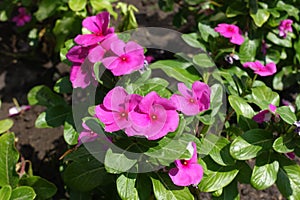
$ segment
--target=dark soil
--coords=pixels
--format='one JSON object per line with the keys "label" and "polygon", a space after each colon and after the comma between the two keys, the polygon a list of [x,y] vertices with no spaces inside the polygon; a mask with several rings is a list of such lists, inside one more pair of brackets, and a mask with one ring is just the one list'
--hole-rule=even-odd
{"label": "dark soil", "polygon": [[[13,106],[12,98],[16,98],[20,104],[28,104],[27,99],[27,94],[32,87],[38,85],[43,84],[52,87],[57,78],[68,72],[69,68],[61,63],[55,64],[49,59],[52,56],[47,54],[47,48],[50,54],[52,54],[48,47],[39,52],[38,56],[33,57],[29,54],[30,50],[23,39],[28,36],[17,33],[10,23],[0,23],[0,99],[2,99],[2,107],[0,111],[0,119],[8,117],[8,109]],[[63,128],[39,129],[35,128],[34,124],[37,117],[45,108],[38,106],[33,106],[30,110],[18,116],[12,117],[14,121],[14,127],[10,130],[15,133],[17,140],[17,148],[20,152],[21,156],[32,162],[34,174],[39,175],[54,183],[58,187],[58,192],[53,199],[61,199],[65,197],[64,185],[59,172],[60,163],[59,158],[66,150],[67,146],[63,138]],[[127,0],[127,2],[134,4],[139,10],[137,17],[138,24],[145,27],[154,26],[175,29],[172,24],[173,13],[167,13],[161,12],[156,4],[157,0],[144,1]],[[259,199],[272,200],[279,200],[284,199],[275,186],[263,191],[258,191],[247,185],[240,185],[239,189],[242,200],[255,200]],[[201,195],[202,199],[211,199],[210,194],[202,193]]]}

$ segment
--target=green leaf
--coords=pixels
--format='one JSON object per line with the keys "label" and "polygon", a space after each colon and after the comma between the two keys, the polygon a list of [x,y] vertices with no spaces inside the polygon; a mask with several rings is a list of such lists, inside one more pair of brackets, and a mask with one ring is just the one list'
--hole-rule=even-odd
{"label": "green leaf", "polygon": [[116,20],[118,16],[118,13],[115,12],[113,8],[111,2],[113,1],[111,0],[90,0],[91,5],[95,11],[99,12],[100,11],[104,10],[104,9],[108,11]]}
{"label": "green leaf", "polygon": [[15,146],[15,137],[13,133],[6,133],[1,136],[0,137],[0,186],[11,185],[9,186],[15,187],[19,179],[19,177],[16,172],[15,168],[19,158],[19,154],[16,149]]}
{"label": "green leaf", "polygon": [[265,189],[269,187],[274,184],[277,178],[277,174],[279,169],[279,162],[271,158],[272,154],[270,153],[266,153],[261,155],[256,158],[256,162],[251,176],[251,183],[256,189],[261,190]]}
{"label": "green leaf", "polygon": [[252,89],[252,99],[255,104],[259,106],[262,110],[267,109],[269,109],[269,105],[272,104],[278,106],[279,104],[280,99],[279,95],[275,92],[274,92],[269,88],[266,86],[261,86],[253,88]]}
{"label": "green leaf", "polygon": [[299,197],[300,191],[300,166],[296,163],[295,162],[288,159],[283,156],[280,156],[279,160],[280,166],[277,179],[276,184],[279,190],[287,199],[296,200],[300,200],[300,195]]}
{"label": "green leaf", "polygon": [[219,138],[217,135],[211,134],[209,134],[207,135],[201,139],[201,145],[197,145],[197,150],[198,154],[202,155],[200,156],[208,155],[214,147],[214,145],[218,142]]}
{"label": "green leaf", "polygon": [[237,180],[236,182],[235,180],[231,182],[228,186],[224,187],[221,195],[222,196],[216,197],[213,196],[213,200],[240,200],[240,196],[239,194]]}
{"label": "green leaf", "polygon": [[64,123],[64,139],[69,145],[73,145],[77,144],[79,133],[76,131],[75,126],[73,119],[72,113],[70,113],[66,118],[65,122]]}
{"label": "green leaf", "polygon": [[300,94],[298,94],[297,98],[296,96],[295,104],[297,108],[298,111],[300,111]]}
{"label": "green leaf", "polygon": [[55,84],[53,89],[55,92],[63,94],[64,93],[72,93],[73,89],[72,87],[72,83],[70,81],[69,76],[65,76],[65,77],[60,78]]}
{"label": "green leaf", "polygon": [[291,125],[297,120],[296,115],[291,111],[290,107],[286,106],[281,106],[283,107],[280,107],[276,109],[276,113],[280,115],[280,118],[284,120],[287,123]]}
{"label": "green leaf", "polygon": [[3,186],[0,190],[0,199],[3,200],[10,200],[11,192],[12,194],[12,189],[10,185],[7,185]]}
{"label": "green leaf", "polygon": [[208,25],[203,24],[199,22],[198,25],[198,29],[202,38],[205,42],[208,42],[209,35],[210,36],[214,37],[212,38],[218,37],[218,33],[214,31],[215,30]]}
{"label": "green leaf", "polygon": [[124,153],[115,153],[111,150],[113,149],[108,149],[105,156],[104,164],[107,171],[107,172],[111,173],[116,174],[130,170],[137,162],[137,160],[135,159],[130,159],[126,154],[125,150],[124,149]]}
{"label": "green leaf", "polygon": [[248,118],[252,118],[254,115],[254,111],[250,105],[242,98],[238,96],[234,95],[230,95],[228,98],[229,102],[231,106],[235,111],[238,116],[242,115],[243,116]]}
{"label": "green leaf", "polygon": [[7,131],[12,127],[14,123],[13,120],[9,119],[2,119],[4,120],[0,120],[0,134],[1,134]]}
{"label": "green leaf", "polygon": [[149,66],[152,69],[160,69],[164,71],[169,77],[172,77],[179,81],[187,83],[192,83],[200,79],[200,76],[198,75],[193,74],[186,70],[185,65],[184,63],[181,63],[177,61],[163,60],[162,60],[154,63]]}
{"label": "green leaf", "polygon": [[102,163],[100,163],[93,155],[92,157],[90,153],[86,155],[81,157],[75,161],[68,165],[63,173],[63,178],[66,185],[71,188],[78,191],[85,192],[90,191],[95,188],[101,185],[106,184],[107,184],[110,177],[106,172],[105,168]]}
{"label": "green leaf", "polygon": [[34,200],[36,196],[36,194],[33,189],[34,188],[32,188],[28,186],[21,186],[19,187],[18,187],[12,190],[11,198],[9,199],[14,200]]}
{"label": "green leaf", "polygon": [[184,34],[181,36],[184,41],[190,46],[195,48],[199,48],[205,51],[206,49],[205,45],[204,45],[197,40],[198,39],[198,35],[195,33],[191,33],[189,34]]}
{"label": "green leaf", "polygon": [[216,66],[215,65],[215,64],[212,60],[208,55],[204,53],[202,53],[195,55],[193,58],[193,62],[199,66],[204,68],[208,68]]}
{"label": "green leaf", "polygon": [[299,20],[299,9],[288,3],[284,3],[283,1],[278,1],[278,4],[277,2],[276,8],[281,10],[287,12],[287,13],[289,16],[293,16],[298,22]]}
{"label": "green leaf", "polygon": [[44,112],[41,113],[36,120],[35,125],[38,128],[42,128],[57,127],[63,125],[66,119],[70,112],[70,109],[62,105],[58,105],[58,106],[51,107]]}
{"label": "green leaf", "polygon": [[207,192],[212,192],[221,189],[226,186],[230,184],[234,178],[235,178],[239,171],[235,166],[222,166],[218,165],[215,163],[209,158],[206,157],[203,159],[207,166],[207,169],[204,170],[204,175],[201,181],[198,186],[200,190],[200,191]]}
{"label": "green leaf", "polygon": [[265,130],[259,129],[253,129],[246,132],[241,136],[237,137],[231,144],[230,149],[230,153],[232,157],[238,160],[247,160],[255,157],[264,151],[267,150],[272,147],[273,139],[273,135],[269,132]]}
{"label": "green leaf", "polygon": [[270,15],[270,13],[265,9],[258,9],[256,13],[254,13],[256,14],[252,13],[250,15],[254,21],[257,26],[260,27],[267,21]]}
{"label": "green leaf", "polygon": [[259,44],[258,40],[251,40],[247,37],[246,37],[244,42],[240,47],[238,55],[242,63],[246,62],[250,62],[255,60],[256,54],[257,49]]}
{"label": "green leaf", "polygon": [[66,104],[63,98],[60,96],[52,92],[47,86],[41,85],[35,87],[30,90],[27,96],[29,104],[32,105],[33,105],[52,106],[64,104]]}
{"label": "green leaf", "polygon": [[165,98],[169,98],[172,94],[167,88],[169,84],[169,82],[164,79],[156,77],[155,78],[149,79],[144,82],[145,83],[137,84],[132,84],[131,86],[132,88],[130,89],[134,90],[134,93],[143,96],[145,96],[152,91],[153,91],[157,92],[160,96]]}
{"label": "green leaf", "polygon": [[147,175],[146,173],[139,173],[136,180],[136,186],[138,193],[139,199],[143,200],[144,199],[150,199],[152,195],[152,183],[150,179]]}
{"label": "green leaf", "polygon": [[56,186],[52,183],[38,176],[30,176],[32,177],[28,177],[22,178],[19,182],[19,184],[23,186],[29,186],[33,188],[37,196],[36,195],[36,199],[48,199],[55,195],[57,191],[57,190]]}
{"label": "green leaf", "polygon": [[278,152],[281,153],[286,153],[293,152],[295,147],[295,141],[294,136],[293,138],[294,133],[289,133],[282,135],[275,140],[273,144],[273,149]]}
{"label": "green leaf", "polygon": [[121,200],[137,200],[139,199],[138,194],[138,192],[135,186],[136,180],[136,174],[125,174],[127,175],[121,174],[117,179],[116,183],[119,196],[123,199]]}
{"label": "green leaf", "polygon": [[37,20],[41,22],[42,21],[51,16],[54,14],[57,8],[61,3],[61,1],[59,0],[42,0],[38,5],[38,9],[34,15],[36,16]]}
{"label": "green leaf", "polygon": [[291,46],[292,48],[292,44],[291,39],[290,41],[288,37],[287,37],[284,39],[278,38],[274,33],[270,32],[267,35],[267,39],[273,43],[277,45],[290,48]]}
{"label": "green leaf", "polygon": [[174,185],[169,177],[165,174],[156,173],[156,175],[155,177],[151,177],[151,179],[153,187],[153,191],[156,199],[159,200],[177,200],[190,199],[194,199],[193,195],[192,195],[187,187],[179,187]]}
{"label": "green leaf", "polygon": [[212,159],[217,163],[220,165],[224,166],[231,165],[235,163],[235,161],[231,156],[229,152],[230,143],[227,139],[223,137],[219,137],[218,141],[216,143],[213,148],[210,152],[209,154]]}
{"label": "green leaf", "polygon": [[83,10],[85,7],[87,2],[85,1],[87,0],[69,0],[68,3],[68,4],[71,9],[72,10],[76,12],[77,11]]}

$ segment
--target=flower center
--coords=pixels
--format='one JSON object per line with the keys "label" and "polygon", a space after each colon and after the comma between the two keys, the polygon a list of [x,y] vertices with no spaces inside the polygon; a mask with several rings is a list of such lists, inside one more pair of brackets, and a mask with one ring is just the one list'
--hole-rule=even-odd
{"label": "flower center", "polygon": [[181,160],[181,164],[185,166],[189,165],[187,164],[189,163],[185,160]]}
{"label": "flower center", "polygon": [[190,103],[195,103],[195,100],[191,98],[189,100]]}
{"label": "flower center", "polygon": [[151,116],[152,120],[156,120],[157,119],[157,115],[153,115]]}
{"label": "flower center", "polygon": [[123,112],[120,114],[121,118],[126,118],[127,117],[127,113],[125,112]]}
{"label": "flower center", "polygon": [[122,60],[123,62],[127,61],[127,57],[125,56],[121,56],[120,60],[121,58],[121,62]]}
{"label": "flower center", "polygon": [[96,36],[102,36],[102,32],[98,32],[97,34],[96,32]]}

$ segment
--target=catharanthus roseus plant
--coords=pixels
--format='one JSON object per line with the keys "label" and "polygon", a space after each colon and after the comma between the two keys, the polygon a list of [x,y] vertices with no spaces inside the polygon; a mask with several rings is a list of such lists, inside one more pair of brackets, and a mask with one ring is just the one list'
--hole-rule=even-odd
{"label": "catharanthus roseus plant", "polygon": [[[109,25],[109,14],[104,12],[85,18],[82,24],[88,31],[74,37],[74,42],[66,42],[62,52],[72,64],[70,75],[59,80],[54,87],[56,93],[67,94],[73,93],[72,108],[61,96],[42,86],[34,88],[29,94],[30,104],[40,104],[49,108],[38,117],[36,124],[41,127],[64,126],[64,137],[67,143],[72,146],[72,152],[64,157],[63,177],[69,193],[77,192],[89,199],[101,197],[116,199],[198,199],[201,192],[210,192],[213,199],[240,199],[238,185],[247,184],[258,190],[264,190],[275,184],[286,199],[298,199],[299,193],[300,168],[297,162],[300,155],[299,117],[300,113],[299,68],[299,10],[296,3],[289,3],[281,1],[271,2],[213,2],[196,3],[192,0],[177,4],[184,20],[185,13],[193,14],[198,27],[192,29],[198,31],[182,35],[182,39],[195,49],[186,54],[178,49],[172,60],[156,60],[149,64],[146,54],[148,47],[129,33],[118,33],[117,28]],[[177,0],[170,4],[160,4],[164,10],[176,3]],[[160,76],[154,77],[156,70]],[[39,95],[48,97],[39,99]],[[288,99],[291,105],[285,105]]]}

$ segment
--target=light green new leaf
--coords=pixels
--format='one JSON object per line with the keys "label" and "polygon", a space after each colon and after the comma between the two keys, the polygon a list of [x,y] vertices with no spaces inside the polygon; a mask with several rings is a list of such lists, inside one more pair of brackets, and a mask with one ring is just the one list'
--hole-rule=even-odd
{"label": "light green new leaf", "polygon": [[270,13],[265,9],[258,9],[256,13],[254,13],[256,14],[252,13],[250,15],[254,21],[257,26],[260,27],[267,21],[270,15]]}
{"label": "light green new leaf", "polygon": [[228,98],[229,102],[231,106],[235,111],[238,116],[242,115],[243,116],[247,118],[252,118],[254,115],[254,111],[250,105],[242,98],[238,96],[234,95],[230,95]]}
{"label": "light green new leaf", "polygon": [[135,186],[136,180],[136,174],[125,174],[127,175],[121,174],[117,179],[116,183],[117,185],[117,190],[119,195],[122,199],[123,200],[139,200],[138,193],[138,192]]}
{"label": "light green new leaf", "polygon": [[14,123],[13,120],[9,119],[2,119],[4,120],[0,120],[0,134],[1,134],[7,131],[12,127]]}
{"label": "light green new leaf", "polygon": [[10,185],[7,185],[3,186],[0,190],[0,199],[3,200],[10,200],[11,192],[12,194],[12,189]]}
{"label": "light green new leaf", "polygon": [[10,185],[13,187],[15,187],[19,179],[19,177],[16,172],[15,168],[19,158],[19,154],[16,149],[15,146],[15,137],[13,133],[6,133],[1,136],[0,137],[0,186]]}
{"label": "light green new leaf", "polygon": [[278,107],[280,99],[279,95],[275,92],[272,91],[269,87],[265,86],[260,86],[258,87],[252,88],[252,99],[255,104],[259,106],[262,110],[267,109],[269,109],[269,105],[272,104]]}
{"label": "light green new leaf", "polygon": [[12,190],[11,196],[10,200],[34,200],[36,196],[36,194],[33,189],[34,188],[32,188],[28,186],[22,186],[18,187]]}
{"label": "light green new leaf", "polygon": [[208,68],[216,66],[215,65],[215,64],[207,54],[203,53],[199,54],[198,54],[193,57],[193,62],[199,66],[204,68]]}
{"label": "light green new leaf", "polygon": [[272,147],[273,139],[273,134],[265,130],[259,129],[253,129],[244,133],[243,135],[236,138],[234,140],[231,144],[230,149],[230,153],[232,157],[238,160],[247,160],[255,157],[261,153],[263,151],[267,150]]}
{"label": "light green new leaf", "polygon": [[279,162],[271,158],[272,154],[269,153],[265,153],[257,157],[255,167],[254,165],[253,171],[251,177],[251,183],[256,189],[261,190],[265,189],[269,187],[274,184],[277,178],[277,174],[279,169]]}
{"label": "light green new leaf", "polygon": [[283,107],[280,107],[276,109],[276,113],[280,115],[280,118],[284,120],[287,123],[291,125],[297,120],[295,113],[291,111],[290,107],[286,106],[281,106]]}
{"label": "light green new leaf", "polygon": [[151,177],[151,179],[153,187],[153,191],[155,196],[157,200],[177,200],[190,199],[194,199],[193,195],[192,195],[187,187],[180,187],[176,186],[172,183],[170,179],[166,174],[162,174],[156,173],[157,177]]}
{"label": "light green new leaf", "polygon": [[72,10],[76,12],[77,11],[83,10],[85,8],[87,1],[85,0],[69,0],[68,3],[68,4],[71,9]]}

